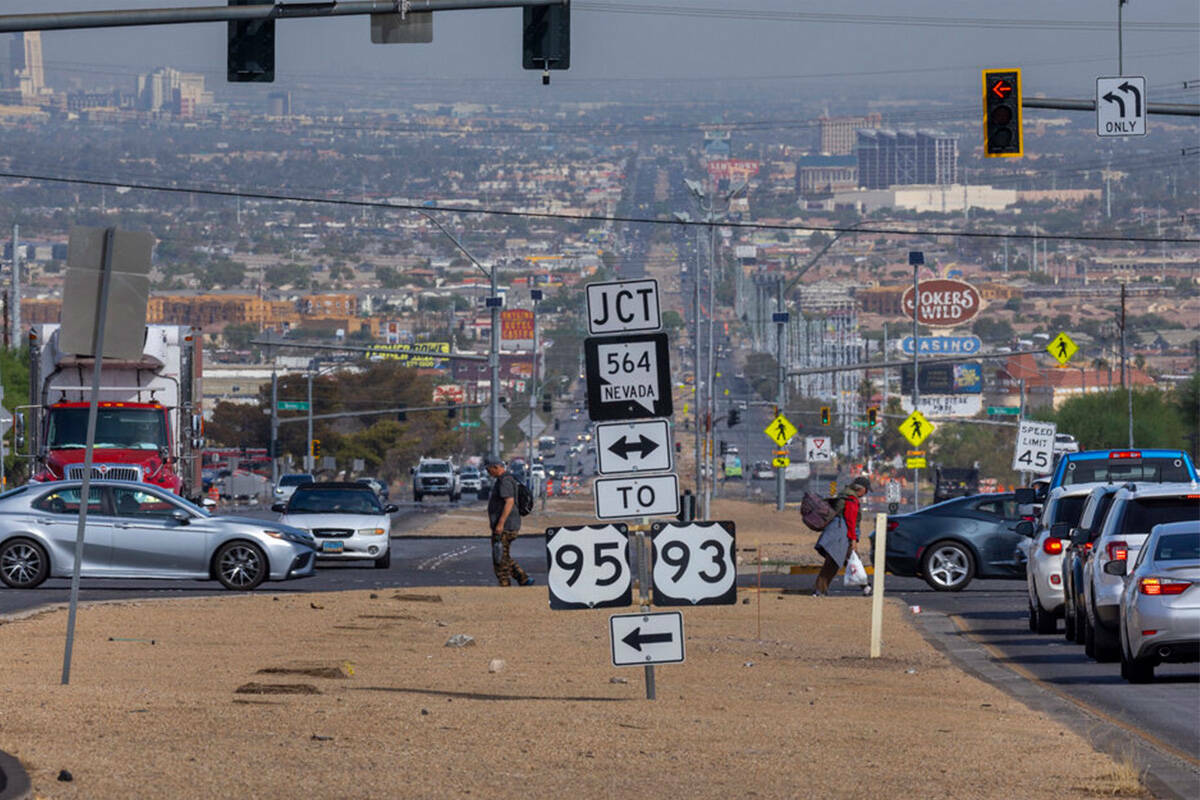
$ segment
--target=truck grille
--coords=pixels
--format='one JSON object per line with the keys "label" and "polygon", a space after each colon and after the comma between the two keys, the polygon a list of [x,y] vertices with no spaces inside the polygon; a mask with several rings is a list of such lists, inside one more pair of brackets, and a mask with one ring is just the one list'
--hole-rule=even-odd
{"label": "truck grille", "polygon": [[[91,479],[108,479],[138,481],[142,480],[141,469],[135,466],[121,466],[93,465],[91,472]],[[67,478],[73,480],[81,480],[84,475],[84,465],[75,465],[68,468],[67,473]]]}
{"label": "truck grille", "polygon": [[313,529],[312,533],[314,537],[323,538],[347,538],[353,535],[353,530],[343,529]]}

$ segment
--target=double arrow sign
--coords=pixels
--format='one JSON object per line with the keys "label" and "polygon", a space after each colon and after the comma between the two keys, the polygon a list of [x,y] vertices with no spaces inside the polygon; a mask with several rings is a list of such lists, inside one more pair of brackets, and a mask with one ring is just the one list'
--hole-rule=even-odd
{"label": "double arrow sign", "polygon": [[633,422],[601,423],[596,424],[598,471],[602,475],[636,472],[660,472],[670,470],[672,465],[669,445],[670,433],[668,421],[663,418]]}

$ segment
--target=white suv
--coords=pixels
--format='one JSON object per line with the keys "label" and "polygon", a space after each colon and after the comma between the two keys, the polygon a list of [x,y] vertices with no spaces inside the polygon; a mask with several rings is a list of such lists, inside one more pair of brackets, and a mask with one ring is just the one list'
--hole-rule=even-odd
{"label": "white suv", "polygon": [[1026,571],[1029,611],[1029,629],[1040,634],[1051,634],[1056,632],[1058,618],[1064,615],[1064,590],[1062,572],[1063,553],[1070,540],[1070,529],[1078,525],[1083,507],[1092,488],[1100,484],[1087,483],[1055,488],[1049,495],[1045,503],[1033,538],[1022,542],[1019,547],[1027,553]]}
{"label": "white suv", "polygon": [[1129,483],[1116,492],[1102,528],[1083,567],[1084,633],[1085,653],[1099,661],[1115,661],[1119,659],[1119,623],[1120,603],[1125,584],[1124,576],[1106,573],[1103,566],[1111,560],[1124,560],[1133,563],[1152,528],[1159,524],[1200,519],[1200,483],[1141,484]]}
{"label": "white suv", "polygon": [[425,495],[446,495],[452,503],[458,501],[461,494],[460,478],[452,461],[448,459],[421,458],[418,464],[413,471],[413,496],[415,502],[421,502]]}

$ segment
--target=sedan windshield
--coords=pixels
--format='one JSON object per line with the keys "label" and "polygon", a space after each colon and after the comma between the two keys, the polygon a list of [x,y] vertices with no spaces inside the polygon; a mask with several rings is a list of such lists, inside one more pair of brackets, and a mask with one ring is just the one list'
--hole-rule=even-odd
{"label": "sedan windshield", "polygon": [[1200,535],[1194,533],[1167,534],[1160,537],[1154,556],[1155,561],[1200,561]]}
{"label": "sedan windshield", "polygon": [[301,487],[294,493],[287,507],[287,514],[322,514],[326,513],[383,514],[384,510],[377,496],[373,491],[357,489],[339,489],[333,490],[309,489]]}

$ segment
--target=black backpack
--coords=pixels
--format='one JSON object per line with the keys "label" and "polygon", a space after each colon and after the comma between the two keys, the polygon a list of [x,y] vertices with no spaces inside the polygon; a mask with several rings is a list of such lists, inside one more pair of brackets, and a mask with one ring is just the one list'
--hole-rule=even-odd
{"label": "black backpack", "polygon": [[534,507],[534,498],[532,493],[526,484],[517,480],[516,508],[520,516],[526,516],[531,513]]}

